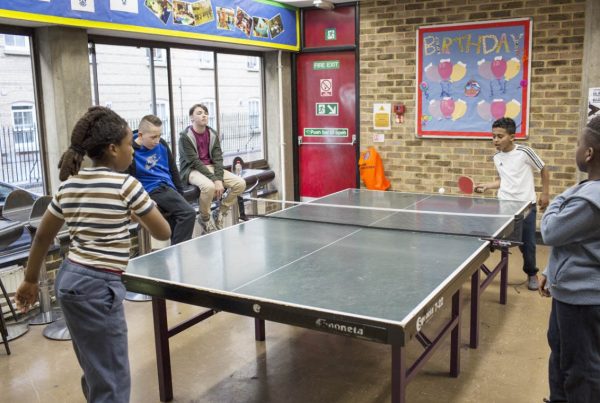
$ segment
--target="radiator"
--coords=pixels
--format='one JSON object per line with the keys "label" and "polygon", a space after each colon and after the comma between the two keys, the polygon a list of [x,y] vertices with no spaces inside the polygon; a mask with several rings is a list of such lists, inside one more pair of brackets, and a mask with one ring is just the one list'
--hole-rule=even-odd
{"label": "radiator", "polygon": [[[15,305],[14,300],[14,296],[17,288],[24,279],[24,266],[14,265],[0,270],[0,278],[9,296],[14,307]],[[10,309],[3,295],[0,294],[0,300],[1,310],[2,314],[10,313]]]}

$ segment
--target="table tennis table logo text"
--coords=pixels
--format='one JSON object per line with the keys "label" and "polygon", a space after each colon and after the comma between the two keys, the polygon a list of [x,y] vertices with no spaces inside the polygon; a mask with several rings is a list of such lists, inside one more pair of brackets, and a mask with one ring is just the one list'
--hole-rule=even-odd
{"label": "table tennis table logo text", "polygon": [[416,323],[416,330],[419,332],[423,326],[425,324],[432,318],[435,313],[443,307],[444,303],[444,298],[440,296],[440,299],[435,302],[424,314],[424,315],[418,317]]}
{"label": "table tennis table logo text", "polygon": [[360,327],[351,325],[347,325],[338,323],[331,322],[325,319],[317,319],[315,323],[317,327],[321,328],[325,328],[339,332],[354,335],[360,336],[364,336],[364,329]]}

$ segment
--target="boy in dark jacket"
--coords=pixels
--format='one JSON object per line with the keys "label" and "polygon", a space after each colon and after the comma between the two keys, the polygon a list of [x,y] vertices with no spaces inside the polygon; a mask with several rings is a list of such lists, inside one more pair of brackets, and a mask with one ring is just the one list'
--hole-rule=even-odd
{"label": "boy in dark jacket", "polygon": [[576,161],[579,170],[588,174],[588,179],[568,189],[552,201],[542,219],[541,231],[544,242],[552,247],[548,265],[541,278],[539,291],[544,296],[553,296],[547,337],[551,350],[549,365],[550,402],[590,403],[597,402],[600,397],[600,116],[591,120],[578,138]]}
{"label": "boy in dark jacket", "polygon": [[134,151],[133,161],[129,169],[129,173],[138,179],[168,221],[172,231],[171,244],[175,244],[191,239],[195,223],[195,210],[182,196],[183,191],[179,174],[176,164],[168,145],[161,137],[162,121],[157,116],[147,115],[141,119],[138,130],[134,135],[133,145]]}
{"label": "boy in dark jacket", "polygon": [[[183,181],[196,186],[200,189],[199,212],[199,221],[204,234],[221,229],[223,225],[223,219],[228,213],[232,205],[237,202],[237,197],[244,192],[246,185],[245,180],[224,169],[223,162],[223,155],[218,134],[208,126],[208,110],[206,106],[201,104],[195,104],[189,109],[189,114],[192,124],[181,132],[178,145],[181,174]],[[210,207],[214,197],[220,201],[220,208],[214,211],[211,219]],[[225,194],[225,189],[229,189],[229,193]]]}

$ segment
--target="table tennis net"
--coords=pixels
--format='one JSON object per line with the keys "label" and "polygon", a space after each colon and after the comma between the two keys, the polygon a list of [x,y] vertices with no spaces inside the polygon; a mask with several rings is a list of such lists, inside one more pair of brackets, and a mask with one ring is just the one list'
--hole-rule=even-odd
{"label": "table tennis net", "polygon": [[271,219],[279,219],[314,222],[341,225],[347,225],[366,228],[420,232],[488,238],[502,238],[514,240],[520,240],[520,224],[521,220],[513,216],[488,214],[468,214],[462,213],[404,209],[382,208],[312,203],[295,204],[290,207],[282,208],[286,202],[278,202],[279,206],[278,211],[271,207],[271,212],[264,217]]}

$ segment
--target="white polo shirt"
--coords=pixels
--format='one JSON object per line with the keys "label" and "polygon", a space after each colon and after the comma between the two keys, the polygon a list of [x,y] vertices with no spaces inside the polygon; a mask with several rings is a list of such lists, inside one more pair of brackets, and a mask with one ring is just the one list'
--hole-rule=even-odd
{"label": "white polo shirt", "polygon": [[500,178],[500,187],[498,193],[498,198],[506,200],[519,200],[536,202],[536,197],[534,177],[534,172],[540,172],[545,165],[536,153],[529,147],[521,145],[515,145],[514,149],[508,152],[498,152],[493,156],[494,163]]}

